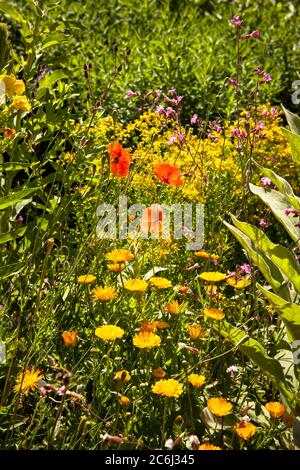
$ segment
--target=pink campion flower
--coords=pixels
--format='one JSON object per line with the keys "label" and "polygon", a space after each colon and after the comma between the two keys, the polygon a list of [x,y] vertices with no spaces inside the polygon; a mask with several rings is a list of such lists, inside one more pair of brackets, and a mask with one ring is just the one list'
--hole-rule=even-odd
{"label": "pink campion flower", "polygon": [[171,107],[167,107],[166,112],[165,110],[166,117],[170,118],[174,117],[175,113],[175,110]]}
{"label": "pink campion flower", "polygon": [[240,26],[242,24],[242,20],[240,16],[236,15],[235,14],[231,20],[231,23],[235,26]]}
{"label": "pink campion flower", "polygon": [[177,139],[181,142],[183,142],[185,138],[184,134],[180,133],[179,133],[177,137]]}
{"label": "pink campion flower", "polygon": [[160,97],[162,92],[162,90],[161,89],[157,89],[156,92],[157,96]]}
{"label": "pink campion flower", "polygon": [[260,228],[264,229],[265,228],[269,225],[268,224],[265,219],[260,219],[259,224]]}
{"label": "pink campion flower", "polygon": [[267,186],[271,186],[272,184],[272,183],[271,179],[265,176],[261,178],[260,181],[262,184],[262,185],[266,187]]}
{"label": "pink campion flower", "polygon": [[241,39],[243,40],[247,40],[251,37],[250,36],[249,34],[245,34],[241,36]]}
{"label": "pink campion flower", "polygon": [[177,139],[177,137],[178,136],[174,135],[169,139],[168,144],[168,145],[172,145]]}
{"label": "pink campion flower", "polygon": [[176,89],[171,89],[167,91],[169,92],[168,93],[172,95],[176,95]]}
{"label": "pink campion flower", "polygon": [[230,78],[229,80],[228,78],[228,84],[233,86],[236,87],[238,86],[238,83],[236,79],[234,79]]}
{"label": "pink campion flower", "polygon": [[286,216],[290,216],[288,215],[293,214],[295,216],[300,215],[300,210],[290,209],[286,209],[284,213],[285,213]]}
{"label": "pink campion flower", "polygon": [[259,38],[260,36],[260,32],[256,30],[252,32],[251,35],[252,37]]}
{"label": "pink campion flower", "polygon": [[252,268],[250,264],[245,263],[239,266],[241,267],[239,269],[241,273],[250,274],[251,274],[252,270]]}
{"label": "pink campion flower", "polygon": [[267,110],[263,110],[261,114],[262,114],[263,117],[268,117],[269,115],[269,111]]}
{"label": "pink campion flower", "polygon": [[190,120],[190,122],[192,125],[196,124],[198,120],[198,116],[197,114],[193,114],[193,115]]}
{"label": "pink campion flower", "polygon": [[265,125],[263,121],[260,121],[256,123],[256,128],[257,130],[261,130],[265,128],[264,127]]}
{"label": "pink campion flower", "polygon": [[231,132],[232,135],[236,137],[240,136],[240,132],[239,129],[232,129]]}
{"label": "pink campion flower", "polygon": [[240,133],[240,136],[243,138],[247,138],[248,136],[248,134],[246,130],[242,130]]}
{"label": "pink campion flower", "polygon": [[158,105],[156,109],[156,113],[160,115],[161,115],[165,114],[165,110],[163,106],[162,105]]}
{"label": "pink campion flower", "polygon": [[132,98],[132,97],[136,96],[136,93],[131,90],[128,90],[127,92],[127,96],[128,98]]}
{"label": "pink campion flower", "polygon": [[264,73],[262,68],[258,66],[259,67],[255,67],[254,70],[258,75],[262,75]]}
{"label": "pink campion flower", "polygon": [[278,116],[278,110],[274,108],[271,108],[271,112],[273,116]]}
{"label": "pink campion flower", "polygon": [[263,79],[262,81],[266,83],[271,82],[272,80],[272,78],[270,74],[266,73],[263,74]]}
{"label": "pink campion flower", "polygon": [[222,131],[223,130],[221,126],[217,125],[215,130],[216,130],[217,133],[221,133]]}

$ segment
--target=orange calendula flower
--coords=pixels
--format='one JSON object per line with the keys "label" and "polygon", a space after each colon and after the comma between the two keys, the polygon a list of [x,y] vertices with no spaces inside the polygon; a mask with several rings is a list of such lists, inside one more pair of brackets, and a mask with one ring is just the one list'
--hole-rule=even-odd
{"label": "orange calendula flower", "polygon": [[117,292],[115,288],[113,287],[103,287],[97,286],[93,289],[92,294],[92,299],[96,301],[107,302],[111,301],[117,297]]}
{"label": "orange calendula flower", "polygon": [[149,279],[149,284],[159,289],[163,289],[172,287],[172,283],[168,279],[161,277],[153,277]]}
{"label": "orange calendula flower", "polygon": [[121,396],[120,399],[120,403],[125,406],[129,406],[131,402],[129,398],[125,396]]}
{"label": "orange calendula flower", "polygon": [[182,308],[182,305],[178,303],[177,299],[166,304],[164,308],[165,312],[166,312],[171,315],[176,315],[180,313]]}
{"label": "orange calendula flower", "polygon": [[108,264],[107,267],[109,270],[110,271],[115,273],[119,273],[120,272],[125,268],[125,264],[121,263],[114,263],[112,264]]}
{"label": "orange calendula flower", "polygon": [[133,340],[133,345],[141,349],[152,349],[152,348],[160,346],[161,342],[161,338],[157,335],[152,332],[146,331],[142,331],[134,335]]}
{"label": "orange calendula flower", "polygon": [[6,128],[2,128],[0,131],[1,132],[3,133],[3,137],[6,138],[10,139],[14,137],[16,135],[16,131],[15,130],[8,127],[4,127]]}
{"label": "orange calendula flower", "polygon": [[209,451],[213,451],[216,450],[214,451],[222,450],[221,448],[212,444],[208,443],[204,443],[204,444],[199,445],[197,450],[201,450],[205,451],[205,450]]}
{"label": "orange calendula flower", "polygon": [[123,383],[130,381],[131,377],[130,373],[126,370],[121,370],[115,373],[114,380],[119,381]]}
{"label": "orange calendula flower", "polygon": [[117,177],[126,177],[129,171],[129,167],[132,162],[132,159],[128,151],[123,148],[118,142],[113,142],[109,144],[107,149],[110,157],[110,169],[113,174]]}
{"label": "orange calendula flower", "polygon": [[166,372],[161,368],[157,368],[152,371],[152,375],[156,378],[161,379],[165,377],[166,376]]}
{"label": "orange calendula flower", "polygon": [[205,339],[207,335],[207,333],[202,329],[200,325],[194,324],[190,325],[188,325],[188,332],[191,339],[194,340],[201,339]]}
{"label": "orange calendula flower", "polygon": [[123,262],[131,261],[134,257],[134,255],[129,251],[125,249],[115,249],[105,255],[106,260],[110,261],[114,263],[125,263]]}
{"label": "orange calendula flower", "polygon": [[166,322],[160,320],[156,320],[155,323],[155,324],[157,328],[158,329],[160,330],[167,329],[169,326],[170,325]]}
{"label": "orange calendula flower", "polygon": [[173,379],[163,379],[155,383],[152,387],[152,392],[161,396],[177,398],[183,393],[183,389],[182,384],[180,384],[177,380]]}
{"label": "orange calendula flower", "polygon": [[117,339],[122,338],[124,334],[124,330],[118,326],[109,324],[110,325],[104,325],[95,329],[95,335],[105,341],[114,341]]}
{"label": "orange calendula flower", "polygon": [[222,309],[211,308],[209,307],[204,309],[204,315],[209,318],[211,318],[215,320],[222,320],[225,316],[225,315]]}
{"label": "orange calendula flower", "polygon": [[24,111],[28,111],[32,108],[31,107],[26,96],[15,96],[12,101],[12,103],[11,105],[14,109]]}
{"label": "orange calendula flower", "polygon": [[81,275],[77,277],[77,282],[83,284],[89,284],[93,283],[96,279],[96,276],[89,274],[85,275]]}
{"label": "orange calendula flower", "polygon": [[199,278],[205,281],[212,283],[220,282],[226,279],[227,275],[223,273],[219,272],[204,272],[198,275]]}
{"label": "orange calendula flower", "polygon": [[73,347],[76,345],[77,341],[77,334],[78,334],[77,330],[73,330],[75,331],[65,331],[62,333],[62,337],[65,345],[68,346]]}
{"label": "orange calendula flower", "polygon": [[132,292],[145,292],[148,286],[147,282],[143,280],[139,279],[130,279],[124,283],[124,288]]}
{"label": "orange calendula flower", "polygon": [[250,285],[251,283],[251,276],[244,276],[239,279],[234,276],[226,279],[226,283],[236,289],[242,289]]}
{"label": "orange calendula flower", "polygon": [[273,418],[279,418],[284,415],[284,414],[286,411],[286,406],[282,404],[279,402],[268,402],[265,406]]}
{"label": "orange calendula flower", "polygon": [[236,432],[239,437],[240,438],[244,440],[248,440],[252,438],[256,431],[256,427],[255,425],[248,421],[240,421],[237,425],[236,423],[235,430]]}
{"label": "orange calendula flower", "polygon": [[184,181],[182,177],[182,176],[180,168],[173,164],[165,163],[156,163],[154,166],[154,173],[157,178],[162,182],[172,186],[179,186],[183,185]]}
{"label": "orange calendula flower", "polygon": [[155,332],[157,329],[156,322],[153,320],[152,322],[146,321],[142,323],[141,323],[139,327],[141,331],[148,331]]}
{"label": "orange calendula flower", "polygon": [[29,368],[17,376],[16,384],[13,388],[14,392],[20,392],[26,394],[30,391],[36,389],[39,381],[43,379],[43,375],[40,370],[36,370],[33,368]]}
{"label": "orange calendula flower", "polygon": [[196,374],[190,374],[188,377],[188,382],[196,388],[199,388],[203,386],[206,381],[206,380],[205,376]]}
{"label": "orange calendula flower", "polygon": [[207,405],[210,410],[214,415],[222,417],[232,413],[232,404],[229,402],[224,398],[220,397],[221,398],[211,398],[207,401]]}
{"label": "orange calendula flower", "polygon": [[211,254],[207,252],[203,251],[197,251],[199,252],[195,252],[195,255],[203,259],[209,259],[215,261],[219,260],[220,257],[219,256],[215,254]]}

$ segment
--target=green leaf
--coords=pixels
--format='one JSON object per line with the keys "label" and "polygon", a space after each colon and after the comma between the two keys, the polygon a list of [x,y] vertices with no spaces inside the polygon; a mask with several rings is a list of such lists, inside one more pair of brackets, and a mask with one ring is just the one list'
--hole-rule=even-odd
{"label": "green leaf", "polygon": [[300,135],[295,134],[284,128],[281,129],[284,135],[288,140],[290,144],[291,148],[292,158],[294,162],[298,165],[300,165]]}
{"label": "green leaf", "polygon": [[300,306],[294,303],[288,302],[281,297],[268,290],[259,284],[257,284],[258,288],[269,301],[279,315],[283,322],[286,328],[289,335],[289,340],[300,340]]}
{"label": "green leaf", "polygon": [[0,210],[6,209],[6,208],[11,206],[24,199],[29,195],[32,194],[38,190],[40,188],[28,188],[19,191],[6,197],[0,198]]}
{"label": "green leaf", "polygon": [[4,279],[19,273],[19,271],[20,273],[25,266],[25,264],[20,262],[13,264],[9,265],[5,265],[0,267],[0,279]]}
{"label": "green leaf", "polygon": [[5,1],[0,1],[0,10],[10,16],[11,18],[20,23],[26,23],[26,21],[23,16],[19,13],[17,9],[10,5]]}
{"label": "green leaf", "polygon": [[234,345],[244,354],[248,357],[264,372],[270,377],[280,392],[284,395],[292,409],[294,408],[295,404],[294,394],[288,388],[285,379],[284,372],[279,362],[268,355],[262,345],[257,340],[247,337],[243,331],[223,320],[223,321],[214,326],[215,331],[218,332],[227,339]]}
{"label": "green leaf", "polygon": [[250,183],[249,187],[250,187],[251,192],[259,196],[268,206],[272,211],[275,216],[284,227],[295,242],[295,243],[299,243],[300,231],[298,227],[295,227],[295,222],[293,217],[285,215],[285,210],[291,208],[291,203],[289,199],[286,195],[274,190],[256,186]]}
{"label": "green leaf", "polygon": [[14,232],[13,231],[2,234],[0,234],[0,245],[8,242],[9,241],[13,240],[16,238],[23,236],[27,229],[27,227],[22,227],[22,228]]}
{"label": "green leaf", "polygon": [[39,162],[33,162],[29,163],[21,162],[5,162],[1,164],[1,168],[6,172],[11,171],[17,171],[19,170],[31,168],[39,164]]}
{"label": "green leaf", "polygon": [[58,81],[65,78],[69,78],[68,77],[65,72],[64,72],[61,70],[57,70],[50,73],[49,73],[40,81],[39,86],[39,90],[46,89],[44,88],[49,88]]}
{"label": "green leaf", "polygon": [[250,224],[238,221],[236,218],[232,217],[235,226],[239,229],[255,243],[262,251],[268,255],[272,262],[274,262],[283,274],[293,285],[296,291],[300,294],[300,267],[293,253],[285,247],[272,242],[261,229]]}
{"label": "green leaf", "polygon": [[291,131],[295,134],[300,135],[300,117],[293,113],[288,110],[282,105],[283,110],[284,112]]}
{"label": "green leaf", "polygon": [[[237,228],[224,221],[224,223],[240,243],[247,252],[249,256],[252,260],[253,264],[258,267],[268,282],[277,293],[286,298],[287,301],[290,300],[290,295],[288,287],[286,284],[286,280],[279,269],[275,264],[250,238]],[[232,215],[233,220],[237,220],[233,217]]]}

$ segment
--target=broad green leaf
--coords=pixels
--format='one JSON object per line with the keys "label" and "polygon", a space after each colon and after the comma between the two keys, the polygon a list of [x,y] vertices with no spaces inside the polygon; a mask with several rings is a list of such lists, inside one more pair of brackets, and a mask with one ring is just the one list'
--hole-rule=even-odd
{"label": "broad green leaf", "polygon": [[286,281],[278,267],[272,261],[252,240],[241,231],[237,228],[224,221],[224,223],[228,228],[231,232],[237,239],[246,251],[251,259],[254,265],[258,267],[268,282],[272,287],[275,292],[286,298],[287,301],[291,300],[289,290]]}
{"label": "broad green leaf", "polygon": [[268,355],[262,345],[256,340],[248,337],[243,331],[224,320],[223,321],[214,326],[215,331],[220,333],[223,337],[227,339],[242,352],[248,357],[264,372],[269,376],[279,390],[286,398],[292,408],[294,408],[294,394],[288,388],[285,379],[284,372],[279,362]]}
{"label": "broad green leaf", "polygon": [[295,134],[289,131],[288,129],[282,128],[282,132],[289,142],[291,147],[292,158],[294,162],[298,165],[300,165],[300,135]]}
{"label": "broad green leaf", "polygon": [[272,262],[274,262],[281,271],[293,285],[296,291],[300,294],[300,267],[294,255],[290,250],[283,246],[275,244],[270,240],[262,230],[247,223],[238,221],[235,217],[232,216],[233,221],[235,226],[251,239],[262,251],[268,255]]}
{"label": "broad green leaf", "polygon": [[11,18],[20,23],[26,23],[26,21],[23,16],[19,13],[17,9],[7,3],[7,1],[1,1],[0,4],[0,10],[10,16]]}
{"label": "broad green leaf", "polygon": [[6,172],[11,171],[18,171],[24,169],[31,168],[34,166],[38,165],[39,162],[33,162],[29,163],[21,162],[5,162],[1,164],[1,168]]}
{"label": "broad green leaf", "polygon": [[300,135],[300,117],[293,113],[288,110],[282,105],[283,110],[284,112],[291,131],[295,134]]}
{"label": "broad green leaf", "polygon": [[300,306],[294,303],[288,302],[281,297],[268,290],[259,284],[257,284],[258,288],[269,301],[279,315],[285,325],[289,335],[289,340],[300,340]]}
{"label": "broad green leaf", "polygon": [[295,220],[293,217],[285,215],[285,209],[291,209],[291,204],[287,196],[279,192],[274,190],[256,186],[250,183],[249,187],[250,187],[251,192],[259,196],[268,206],[272,211],[275,216],[284,227],[295,242],[295,243],[299,243],[300,231],[298,227],[295,227]]}
{"label": "broad green leaf", "polygon": [[6,208],[11,206],[24,199],[29,195],[32,194],[38,190],[40,188],[27,188],[22,190],[21,190],[13,194],[8,195],[10,196],[0,198],[0,210],[6,209]]}
{"label": "broad green leaf", "polygon": [[26,231],[27,227],[22,227],[22,228],[14,232],[13,231],[2,234],[0,234],[0,245],[8,242],[9,241],[13,240],[16,238],[23,236]]}
{"label": "broad green leaf", "polygon": [[56,70],[52,72],[47,74],[40,82],[39,85],[39,90],[50,87],[59,80],[66,78],[68,78],[68,77],[65,72],[64,72],[61,70]]}
{"label": "broad green leaf", "polygon": [[19,273],[25,267],[24,263],[19,262],[14,264],[8,265],[0,266],[0,279],[4,279]]}

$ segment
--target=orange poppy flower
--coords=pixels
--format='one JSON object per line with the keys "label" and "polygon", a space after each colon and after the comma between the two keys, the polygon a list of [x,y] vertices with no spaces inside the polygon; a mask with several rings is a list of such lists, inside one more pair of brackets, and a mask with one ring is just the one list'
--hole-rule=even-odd
{"label": "orange poppy flower", "polygon": [[181,186],[183,183],[182,175],[180,169],[176,165],[167,163],[156,163],[154,166],[154,173],[157,178],[162,182],[172,186]]}
{"label": "orange poppy flower", "polygon": [[117,142],[113,142],[109,144],[107,149],[110,156],[110,169],[113,174],[117,177],[126,177],[129,171],[129,166],[132,161],[132,159],[129,153]]}
{"label": "orange poppy flower", "polygon": [[163,223],[163,211],[160,205],[158,204],[153,204],[145,210],[142,215],[140,224],[140,228],[143,233],[148,233],[149,230],[153,233],[161,234],[162,233]]}

